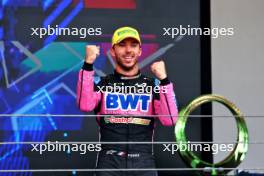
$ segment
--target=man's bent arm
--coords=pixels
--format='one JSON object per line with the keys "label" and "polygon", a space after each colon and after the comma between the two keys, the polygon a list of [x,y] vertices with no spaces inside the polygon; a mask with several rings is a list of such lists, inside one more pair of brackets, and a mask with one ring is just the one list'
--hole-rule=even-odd
{"label": "man's bent arm", "polygon": [[155,100],[154,102],[155,114],[158,115],[159,115],[159,119],[163,126],[170,126],[175,125],[176,121],[178,117],[178,109],[176,103],[176,99],[173,88],[173,84],[168,80],[168,78],[163,79],[165,80],[161,80],[160,87],[159,100]]}
{"label": "man's bent arm", "polygon": [[101,94],[100,92],[96,92],[94,88],[94,75],[93,66],[92,64],[84,63],[83,67],[79,72],[77,87],[77,104],[81,111],[91,111],[95,109],[99,103],[101,99]]}

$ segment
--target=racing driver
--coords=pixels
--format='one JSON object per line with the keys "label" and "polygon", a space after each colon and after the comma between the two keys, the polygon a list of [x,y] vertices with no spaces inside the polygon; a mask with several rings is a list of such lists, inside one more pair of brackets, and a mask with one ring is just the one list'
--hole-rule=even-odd
{"label": "racing driver", "polygon": [[[114,73],[98,79],[94,76],[93,64],[100,53],[100,48],[95,45],[86,45],[86,52],[85,61],[82,68],[79,73],[77,88],[77,103],[80,109],[85,112],[94,111],[98,116],[96,118],[100,128],[100,141],[103,142],[101,146],[102,150],[98,154],[96,167],[99,171],[95,173],[98,176],[133,176],[156,176],[154,155],[153,152],[153,137],[155,124],[158,119],[163,126],[170,126],[175,125],[178,113],[175,96],[172,83],[168,80],[164,62],[160,61],[154,62],[150,68],[156,78],[151,78],[144,75],[140,72],[138,60],[142,52],[142,45],[140,36],[137,30],[131,27],[121,27],[116,30],[112,37],[112,45],[110,53],[115,62],[115,68]],[[104,168],[104,172],[99,170]],[[124,169],[133,169],[128,171]]]}

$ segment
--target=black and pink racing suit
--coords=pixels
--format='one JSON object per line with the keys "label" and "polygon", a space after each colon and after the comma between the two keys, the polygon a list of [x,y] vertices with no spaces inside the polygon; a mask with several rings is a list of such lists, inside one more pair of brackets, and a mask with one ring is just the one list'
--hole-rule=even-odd
{"label": "black and pink racing suit", "polygon": [[[77,103],[80,109],[85,112],[94,111],[98,115],[96,119],[100,127],[100,142],[110,142],[102,145],[102,151],[100,151],[97,166],[98,169],[102,169],[130,168],[134,169],[143,168],[155,168],[152,144],[155,124],[157,119],[165,126],[171,126],[175,124],[178,114],[175,96],[173,89],[173,85],[167,78],[161,81],[145,76],[140,73],[130,77],[126,77],[116,72],[104,77],[94,77],[93,65],[85,63],[80,71],[77,86]],[[156,171],[134,172],[117,172],[112,171],[108,172],[99,172],[96,174],[101,175],[156,175]],[[150,143],[137,144],[137,142],[148,142]]]}

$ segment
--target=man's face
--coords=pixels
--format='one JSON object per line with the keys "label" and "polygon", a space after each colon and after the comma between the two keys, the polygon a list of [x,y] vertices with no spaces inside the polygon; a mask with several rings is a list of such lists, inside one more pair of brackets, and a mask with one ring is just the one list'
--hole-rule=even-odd
{"label": "man's face", "polygon": [[141,51],[141,47],[138,41],[132,38],[128,38],[123,40],[119,43],[114,45],[111,49],[111,54],[114,59],[115,57],[116,63],[116,64],[125,70],[129,70],[133,69],[136,64],[137,64],[138,58],[141,54],[142,50]]}

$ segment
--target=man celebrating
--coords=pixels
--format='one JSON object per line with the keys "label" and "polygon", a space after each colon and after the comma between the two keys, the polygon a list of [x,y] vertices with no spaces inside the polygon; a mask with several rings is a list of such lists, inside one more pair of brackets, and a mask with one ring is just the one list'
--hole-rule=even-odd
{"label": "man celebrating", "polygon": [[[112,46],[110,53],[116,64],[114,73],[95,81],[94,78],[93,64],[100,53],[100,48],[94,45],[86,46],[86,55],[84,64],[79,73],[77,89],[77,101],[79,108],[83,111],[94,111],[98,114],[97,121],[100,127],[100,141],[108,143],[102,144],[102,149],[99,153],[97,160],[97,169],[134,169],[136,170],[123,172],[117,170],[104,172],[97,172],[97,176],[109,176],[113,175],[117,176],[126,175],[155,176],[158,172],[151,170],[137,171],[137,170],[149,168],[155,168],[155,164],[152,145],[153,139],[153,134],[156,119],[159,119],[162,125],[167,126],[171,126],[175,124],[178,113],[175,96],[173,89],[173,85],[169,80],[167,76],[164,62],[160,61],[156,62],[151,65],[151,70],[157,79],[150,78],[141,74],[139,69],[138,60],[142,52],[140,35],[136,29],[129,27],[122,27],[115,31],[112,38]],[[119,87],[118,91],[116,87]]]}

